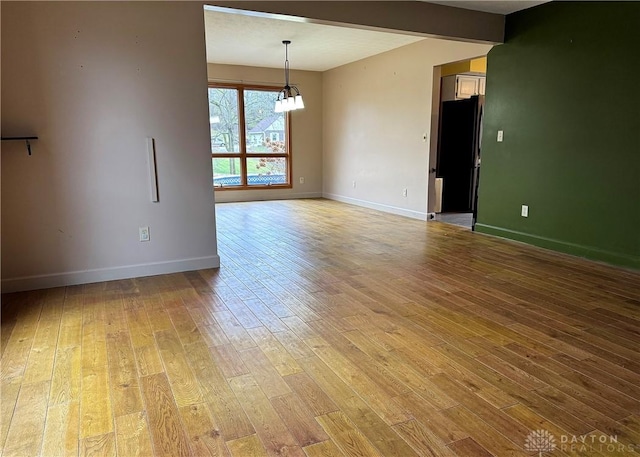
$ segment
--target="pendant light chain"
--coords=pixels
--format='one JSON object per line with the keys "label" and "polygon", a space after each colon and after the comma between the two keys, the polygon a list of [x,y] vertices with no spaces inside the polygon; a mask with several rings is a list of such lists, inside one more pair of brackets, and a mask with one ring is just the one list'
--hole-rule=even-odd
{"label": "pendant light chain", "polygon": [[285,47],[285,88],[289,87],[289,69],[288,50],[288,46],[290,42],[286,41],[284,41]]}

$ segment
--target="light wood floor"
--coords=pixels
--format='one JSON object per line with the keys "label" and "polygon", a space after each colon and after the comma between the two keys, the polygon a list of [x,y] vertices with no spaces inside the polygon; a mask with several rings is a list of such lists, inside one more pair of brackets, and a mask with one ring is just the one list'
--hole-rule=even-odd
{"label": "light wood floor", "polygon": [[2,306],[1,412],[3,456],[149,455],[322,456],[534,455],[525,450],[525,440],[532,429],[552,432],[560,448],[562,435],[616,435],[616,448],[565,449],[542,455],[631,455],[631,445],[640,446],[640,275],[630,272],[476,234],[448,224],[426,223],[323,200],[220,204],[216,209],[222,269],[71,287],[4,296]]}

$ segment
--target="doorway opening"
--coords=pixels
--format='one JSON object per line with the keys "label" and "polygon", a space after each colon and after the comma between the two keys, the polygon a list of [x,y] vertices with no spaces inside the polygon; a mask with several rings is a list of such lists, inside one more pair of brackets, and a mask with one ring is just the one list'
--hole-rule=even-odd
{"label": "doorway opening", "polygon": [[429,192],[429,212],[435,213],[436,220],[473,229],[477,214],[477,194],[480,170],[482,139],[482,123],[486,82],[486,56],[478,58],[446,64],[434,68],[434,97],[432,121],[432,131],[437,132],[432,138],[432,153],[430,159]]}

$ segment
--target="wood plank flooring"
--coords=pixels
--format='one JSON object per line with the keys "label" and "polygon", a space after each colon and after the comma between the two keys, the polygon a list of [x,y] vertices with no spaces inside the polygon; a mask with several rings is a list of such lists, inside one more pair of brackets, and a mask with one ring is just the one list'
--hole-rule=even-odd
{"label": "wood plank flooring", "polygon": [[[20,293],[2,296],[1,378],[2,388],[0,440],[3,456],[297,456],[533,456],[524,443],[531,430],[545,430],[555,436],[557,448],[541,455],[632,455],[640,446],[640,274],[477,234],[440,222],[427,223],[324,200],[304,200],[225,204],[216,206],[221,269]],[[563,445],[562,436],[587,435],[583,444]]]}

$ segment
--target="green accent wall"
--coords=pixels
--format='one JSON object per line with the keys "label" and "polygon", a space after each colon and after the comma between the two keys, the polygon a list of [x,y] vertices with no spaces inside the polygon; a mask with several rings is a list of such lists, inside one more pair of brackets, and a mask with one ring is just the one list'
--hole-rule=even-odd
{"label": "green accent wall", "polygon": [[[506,16],[505,44],[493,47],[488,56],[487,82],[477,231],[509,238],[568,253],[640,270],[640,2],[554,2]],[[529,205],[529,218],[520,216],[522,204]],[[496,142],[497,130],[504,130],[504,142]]]}

